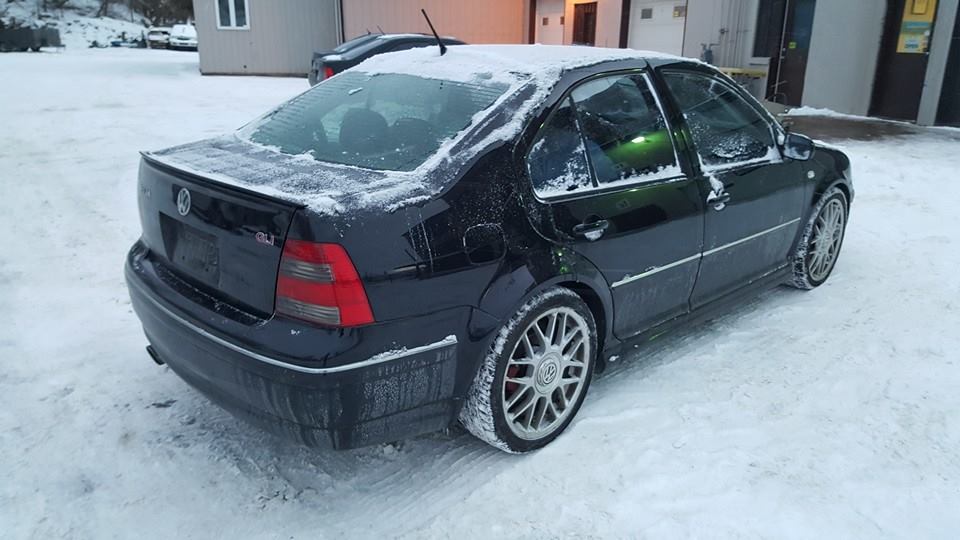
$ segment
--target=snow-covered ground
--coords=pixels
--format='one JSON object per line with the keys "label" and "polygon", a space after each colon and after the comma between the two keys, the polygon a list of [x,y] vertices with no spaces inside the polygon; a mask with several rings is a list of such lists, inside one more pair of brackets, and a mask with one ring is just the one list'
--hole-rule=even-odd
{"label": "snow-covered ground", "polygon": [[960,198],[960,144],[953,133],[931,131],[871,143],[838,141],[853,157],[857,193],[843,254],[832,280],[814,293],[777,289],[708,324],[667,336],[617,363],[595,382],[577,421],[551,446],[527,457],[505,455],[457,430],[386,446],[339,453],[294,447],[233,419],[146,357],[144,337],[129,304],[121,273],[125,252],[140,234],[134,197],[138,152],[225,132],[306,88],[304,79],[199,77],[196,54],[130,50],[67,51],[61,54],[0,54],[0,307],[0,538],[158,538],[483,537],[956,538],[960,525]]}

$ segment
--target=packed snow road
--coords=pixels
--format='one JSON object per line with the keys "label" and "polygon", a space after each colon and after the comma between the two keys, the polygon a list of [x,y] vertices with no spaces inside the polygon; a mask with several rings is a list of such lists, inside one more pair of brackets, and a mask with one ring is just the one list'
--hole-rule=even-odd
{"label": "packed snow road", "polygon": [[960,526],[960,267],[960,135],[933,130],[870,142],[835,141],[852,155],[857,191],[843,254],[831,281],[813,293],[776,289],[720,319],[659,339],[616,364],[595,382],[577,421],[551,446],[530,456],[507,456],[457,430],[381,447],[338,453],[294,447],[235,420],[148,359],[138,321],[131,311],[121,273],[125,252],[140,234],[134,196],[138,153],[230,130],[307,87],[306,80],[200,77],[195,54],[160,51],[108,50],[44,54],[0,54],[0,307],[0,538],[121,538],[514,537],[955,538]]}

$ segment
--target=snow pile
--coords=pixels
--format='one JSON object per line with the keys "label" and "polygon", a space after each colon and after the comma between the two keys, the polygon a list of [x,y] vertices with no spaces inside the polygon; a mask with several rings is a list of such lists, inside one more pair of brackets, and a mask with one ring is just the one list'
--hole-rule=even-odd
{"label": "snow pile", "polygon": [[792,108],[785,112],[783,116],[816,116],[842,119],[861,120],[868,120],[872,118],[838,112],[827,108],[819,108],[806,106]]}

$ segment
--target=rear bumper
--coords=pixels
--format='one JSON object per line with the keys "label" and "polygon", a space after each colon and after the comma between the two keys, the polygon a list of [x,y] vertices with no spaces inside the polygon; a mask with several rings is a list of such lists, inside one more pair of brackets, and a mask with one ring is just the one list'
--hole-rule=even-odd
{"label": "rear bumper", "polygon": [[[313,446],[331,444],[334,448],[345,449],[396,440],[445,428],[454,422],[476,362],[458,362],[458,352],[474,347],[461,342],[473,311],[465,307],[400,321],[347,330],[329,330],[303,326],[293,321],[275,319],[249,327],[222,317],[209,310],[200,313],[172,290],[152,278],[150,264],[136,246],[128,256],[125,272],[133,307],[156,354],[180,377],[228,411],[263,428]],[[253,344],[257,339],[277,337],[277,327],[292,341],[301,341],[299,348],[314,346],[331,352],[298,359]]]}

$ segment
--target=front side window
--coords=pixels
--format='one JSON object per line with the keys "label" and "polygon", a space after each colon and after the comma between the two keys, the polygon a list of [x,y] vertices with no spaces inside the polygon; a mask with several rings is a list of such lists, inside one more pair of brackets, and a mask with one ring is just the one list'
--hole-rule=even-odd
{"label": "front side window", "polygon": [[586,191],[593,186],[586,157],[586,150],[578,130],[574,111],[570,98],[566,98],[557,108],[546,123],[540,130],[527,158],[527,165],[535,192],[542,197],[559,196]]}
{"label": "front side window", "polygon": [[699,154],[702,166],[707,170],[774,159],[778,156],[770,126],[767,120],[726,83],[710,76],[692,73],[665,72],[663,76],[676,102],[683,114]]}
{"label": "front side window", "polygon": [[505,84],[493,82],[467,83],[425,78],[407,74],[385,74],[371,75],[360,72],[346,72],[323,82],[281,106],[260,120],[241,130],[241,136],[289,155],[308,155],[316,160],[382,170],[405,171],[413,170],[438,151],[441,145],[469,127],[475,115],[491,106],[508,89]]}
{"label": "front side window", "polygon": [[592,167],[600,187],[611,184],[668,178],[681,175],[668,128],[644,76],[634,74],[610,76],[591,80],[575,88],[571,94],[576,106],[579,121]]}
{"label": "front side window", "polygon": [[218,28],[227,28],[244,29],[249,28],[248,19],[248,9],[247,0],[217,0],[217,6]]}

